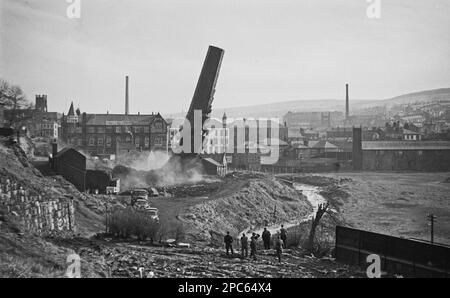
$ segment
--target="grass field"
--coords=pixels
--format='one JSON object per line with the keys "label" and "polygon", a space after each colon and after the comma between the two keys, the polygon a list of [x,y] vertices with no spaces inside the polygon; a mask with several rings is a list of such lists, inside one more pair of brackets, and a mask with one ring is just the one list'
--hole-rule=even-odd
{"label": "grass field", "polygon": [[344,201],[341,210],[344,219],[353,227],[386,234],[411,238],[430,239],[430,227],[426,216],[431,213],[435,214],[437,218],[435,225],[435,242],[450,244],[450,183],[443,182],[450,177],[450,173],[389,173],[364,172],[360,173],[336,173],[319,175],[337,178],[349,178],[353,180],[341,186],[352,195]]}

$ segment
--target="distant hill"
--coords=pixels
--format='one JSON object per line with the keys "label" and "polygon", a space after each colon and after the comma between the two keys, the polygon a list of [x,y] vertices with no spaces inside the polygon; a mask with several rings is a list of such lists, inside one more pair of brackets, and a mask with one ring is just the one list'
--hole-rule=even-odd
{"label": "distant hill", "polygon": [[[224,111],[228,117],[236,118],[241,117],[268,117],[281,117],[290,111],[305,111],[309,112],[326,111],[345,111],[345,99],[318,99],[316,100],[300,100],[288,101],[258,105],[257,105],[223,108],[224,107],[213,107],[212,116],[221,119]],[[368,104],[374,104],[380,101],[366,100],[351,100],[352,108],[360,107],[364,107]],[[183,116],[179,113],[174,114],[166,114],[165,118],[173,118]]]}
{"label": "distant hill", "polygon": [[[281,117],[289,111],[319,111],[345,111],[345,99],[326,99],[285,101],[274,103],[258,105],[235,107],[226,108],[213,106],[212,116],[220,119],[225,111],[227,116],[232,118],[243,117]],[[439,89],[428,90],[406,94],[387,99],[376,99],[372,100],[350,99],[350,107],[351,111],[355,111],[377,106],[387,106],[388,108],[394,105],[418,102],[425,102],[441,100],[445,99],[450,100],[450,88],[443,88]],[[176,114],[166,115],[167,119],[186,115]]]}
{"label": "distant hill", "polygon": [[[213,117],[222,117],[224,110],[228,117],[281,117],[288,112],[303,111],[309,112],[318,111],[345,111],[345,99],[318,99],[316,100],[299,100],[289,101],[259,105],[247,106],[228,108],[222,108],[213,109]],[[352,107],[358,107],[374,103],[377,101],[365,100],[351,100]]]}
{"label": "distant hill", "polygon": [[441,89],[426,90],[407,94],[398,96],[390,99],[383,100],[382,103],[385,105],[390,106],[398,104],[404,104],[420,102],[427,102],[443,100],[450,100],[450,88],[439,88]]}

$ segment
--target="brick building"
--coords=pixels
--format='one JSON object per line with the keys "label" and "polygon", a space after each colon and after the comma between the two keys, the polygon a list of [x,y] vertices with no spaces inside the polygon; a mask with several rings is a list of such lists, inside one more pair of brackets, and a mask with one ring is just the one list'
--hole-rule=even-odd
{"label": "brick building", "polygon": [[[58,136],[58,122],[61,115],[56,112],[48,112],[47,107],[47,95],[35,95],[35,104],[34,108],[10,109],[4,109],[3,113],[4,123],[6,126],[12,120],[12,126],[16,128],[25,127],[28,131],[30,137],[48,137],[49,139],[53,139]],[[46,132],[41,132],[42,128]],[[55,130],[56,127],[56,134]]]}
{"label": "brick building", "polygon": [[345,119],[343,113],[339,111],[323,112],[292,112],[290,111],[283,116],[283,122],[290,128],[308,128],[327,127],[336,126],[343,123],[341,122]]}
{"label": "brick building", "polygon": [[355,170],[378,170],[387,171],[403,170],[426,171],[450,171],[450,142],[446,141],[362,141],[360,128],[354,128],[353,147],[353,165]]}
{"label": "brick building", "polygon": [[446,171],[450,170],[450,142],[440,141],[418,141],[414,142],[406,141],[364,141],[362,144],[362,166],[364,170],[407,170],[430,171]]}
{"label": "brick building", "polygon": [[53,151],[51,162],[53,170],[64,177],[67,181],[71,182],[79,191],[84,191],[86,187],[86,158],[83,154],[72,148],[67,147],[58,152],[57,153],[57,148],[54,144]]}
{"label": "brick building", "polygon": [[53,140],[58,138],[59,126],[58,122],[53,120],[49,120],[44,119],[40,120],[37,120],[32,123],[29,123],[28,128],[29,133],[31,137],[39,137],[44,138],[48,140]]}
{"label": "brick building", "polygon": [[167,151],[167,136],[168,126],[165,120],[159,113],[146,115],[140,114],[93,114],[81,113],[78,109],[75,112],[72,103],[66,116],[64,114],[61,123],[61,137],[64,142],[73,147],[80,149],[93,155],[102,156],[114,155],[118,154],[120,150],[126,149],[128,151],[132,149],[141,151],[160,150]]}

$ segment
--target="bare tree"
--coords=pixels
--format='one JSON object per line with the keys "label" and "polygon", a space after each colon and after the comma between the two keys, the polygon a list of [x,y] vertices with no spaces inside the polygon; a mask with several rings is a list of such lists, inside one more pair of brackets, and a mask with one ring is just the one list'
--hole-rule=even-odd
{"label": "bare tree", "polygon": [[7,118],[10,126],[18,122],[25,120],[31,116],[29,110],[32,109],[32,104],[27,100],[26,96],[20,87],[16,85],[10,85],[6,80],[0,79],[0,104],[2,104],[6,110],[10,110],[7,114]]}
{"label": "bare tree", "polygon": [[315,216],[313,216],[312,221],[311,227],[308,240],[307,246],[307,250],[312,253],[314,246],[314,242],[316,230],[317,226],[318,226],[323,215],[328,211],[329,207],[328,201],[325,205],[321,204],[319,204],[318,209]]}

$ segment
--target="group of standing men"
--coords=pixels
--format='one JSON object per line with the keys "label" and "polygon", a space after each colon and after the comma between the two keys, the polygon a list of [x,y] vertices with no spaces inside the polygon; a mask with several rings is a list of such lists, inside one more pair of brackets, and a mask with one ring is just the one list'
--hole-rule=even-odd
{"label": "group of standing men", "polygon": [[[287,232],[281,224],[281,229],[274,242],[277,255],[279,262],[281,262],[282,251],[286,246]],[[257,260],[256,256],[257,252],[257,239],[261,236],[253,232],[250,238],[250,256],[253,260]],[[248,237],[244,233],[240,239],[241,245],[241,258],[248,258]],[[233,247],[232,248],[233,238],[228,231],[227,234],[224,238],[225,246],[226,250],[226,254],[229,255],[230,250],[232,255],[234,254]],[[262,234],[263,245],[264,243],[264,249],[270,249],[271,239],[271,235],[270,231],[265,228]]]}

